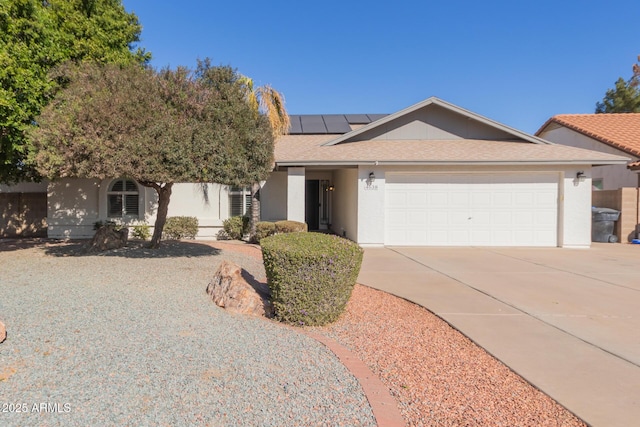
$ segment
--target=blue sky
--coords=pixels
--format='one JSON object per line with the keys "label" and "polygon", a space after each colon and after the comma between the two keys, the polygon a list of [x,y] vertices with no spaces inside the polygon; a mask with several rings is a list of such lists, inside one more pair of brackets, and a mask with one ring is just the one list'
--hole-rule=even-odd
{"label": "blue sky", "polygon": [[270,84],[285,95],[289,114],[392,113],[433,95],[482,115],[532,134],[552,115],[567,113],[593,113],[596,104],[619,77],[629,78],[640,49],[640,4],[638,0],[585,1],[547,0],[526,1],[374,1],[325,0],[318,2],[272,0],[236,2],[212,0],[172,1],[123,0],[124,8],[137,14],[143,26],[140,45],[153,53],[152,65],[159,67],[181,65],[195,67],[197,59],[209,57],[214,64],[230,65],[260,84]]}

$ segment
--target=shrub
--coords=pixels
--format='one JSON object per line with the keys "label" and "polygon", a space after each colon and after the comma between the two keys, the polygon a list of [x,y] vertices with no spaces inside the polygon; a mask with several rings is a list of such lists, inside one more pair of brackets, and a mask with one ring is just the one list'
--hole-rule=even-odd
{"label": "shrub", "polygon": [[97,231],[99,229],[104,226],[106,226],[113,227],[115,231],[117,231],[122,228],[122,225],[121,225],[116,222],[111,220],[108,220],[104,221],[100,220],[93,223],[93,229]]}
{"label": "shrub", "polygon": [[235,216],[227,219],[223,221],[223,228],[229,238],[236,240],[241,240],[247,233],[249,229],[249,218],[245,216]]}
{"label": "shrub", "polygon": [[276,319],[287,323],[301,325],[322,325],[335,321],[344,310],[350,297],[361,266],[363,251],[358,245],[351,241],[337,236],[315,233],[290,233],[273,235],[262,240],[261,245],[268,284],[271,290]]}
{"label": "shrub", "polygon": [[260,243],[261,240],[274,234],[275,234],[275,223],[271,222],[265,222],[261,221],[261,222],[256,223],[256,235],[254,236],[256,243]]}
{"label": "shrub", "polygon": [[151,236],[150,226],[147,224],[139,224],[141,225],[137,225],[133,226],[132,235],[132,237],[138,239],[142,240],[146,240],[150,238]]}
{"label": "shrub", "polygon": [[198,221],[196,217],[177,216],[167,218],[163,231],[163,238],[171,240],[190,239],[195,239],[198,232]]}
{"label": "shrub", "polygon": [[308,232],[308,227],[306,223],[299,222],[295,221],[283,220],[284,221],[279,221],[275,223],[275,234],[281,233]]}

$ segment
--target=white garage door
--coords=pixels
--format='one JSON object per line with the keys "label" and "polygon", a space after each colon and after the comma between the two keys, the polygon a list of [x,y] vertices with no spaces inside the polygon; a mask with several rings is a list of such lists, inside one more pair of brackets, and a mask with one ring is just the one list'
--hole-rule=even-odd
{"label": "white garage door", "polygon": [[386,174],[385,192],[385,245],[474,246],[557,246],[558,190],[558,174]]}

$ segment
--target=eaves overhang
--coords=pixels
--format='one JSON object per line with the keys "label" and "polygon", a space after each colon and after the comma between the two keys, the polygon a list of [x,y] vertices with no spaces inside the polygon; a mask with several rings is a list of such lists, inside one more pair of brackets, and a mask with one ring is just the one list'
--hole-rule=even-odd
{"label": "eaves overhang", "polygon": [[587,165],[596,166],[626,164],[630,159],[612,160],[590,160],[555,160],[533,161],[529,160],[521,161],[508,160],[502,161],[451,161],[447,160],[437,161],[396,161],[392,160],[376,161],[369,160],[319,161],[288,161],[276,162],[276,167],[296,167],[319,166],[335,166],[339,167],[350,166],[358,166],[363,165],[372,166],[541,166],[558,165],[581,166]]}

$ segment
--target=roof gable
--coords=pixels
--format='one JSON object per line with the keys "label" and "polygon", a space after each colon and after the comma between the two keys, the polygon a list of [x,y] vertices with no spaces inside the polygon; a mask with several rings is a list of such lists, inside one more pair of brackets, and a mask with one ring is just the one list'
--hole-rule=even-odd
{"label": "roof gable", "polygon": [[640,113],[609,113],[605,114],[567,114],[552,116],[535,134],[540,135],[555,126],[563,126],[594,139],[604,144],[614,147],[634,156],[640,156]]}
{"label": "roof gable", "polygon": [[367,140],[452,140],[463,139],[516,141],[540,144],[549,144],[549,142],[509,127],[434,97],[432,97],[398,112],[381,118],[362,127],[340,136],[326,143],[327,146]]}

